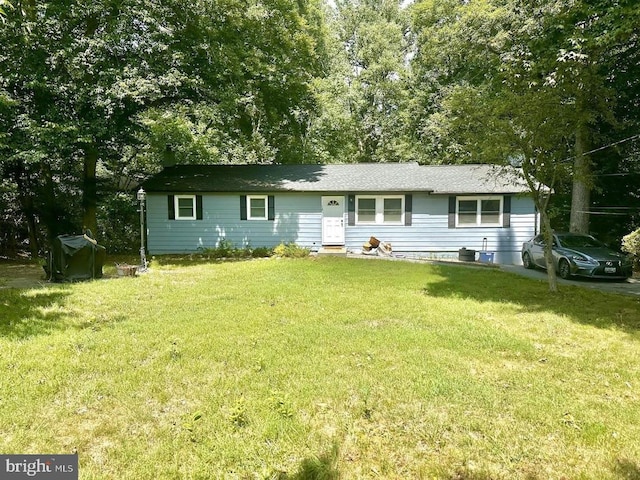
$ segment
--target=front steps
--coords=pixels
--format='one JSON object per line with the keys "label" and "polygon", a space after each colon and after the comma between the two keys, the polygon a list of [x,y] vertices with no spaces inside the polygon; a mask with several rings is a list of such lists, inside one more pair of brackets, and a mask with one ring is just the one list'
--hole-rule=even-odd
{"label": "front steps", "polygon": [[346,247],[342,246],[322,246],[317,253],[318,256],[336,256],[347,257],[347,251]]}

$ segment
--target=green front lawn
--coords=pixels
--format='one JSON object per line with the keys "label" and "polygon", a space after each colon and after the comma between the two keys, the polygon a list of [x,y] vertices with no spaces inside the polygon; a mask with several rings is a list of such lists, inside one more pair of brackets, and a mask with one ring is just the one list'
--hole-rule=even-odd
{"label": "green front lawn", "polygon": [[80,479],[416,479],[640,479],[640,302],[636,299],[565,286],[551,298],[546,285],[495,270],[371,260],[308,258],[197,264],[155,262],[151,273],[135,278],[113,278],[78,284],[0,290],[0,453],[79,453]]}

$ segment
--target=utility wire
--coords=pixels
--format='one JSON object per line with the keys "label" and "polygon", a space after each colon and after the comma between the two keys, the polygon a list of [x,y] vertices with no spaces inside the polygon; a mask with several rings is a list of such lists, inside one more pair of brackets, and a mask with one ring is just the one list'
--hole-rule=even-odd
{"label": "utility wire", "polygon": [[640,210],[640,207],[619,206],[591,206],[591,208],[601,210]]}
{"label": "utility wire", "polygon": [[627,216],[630,214],[626,213],[622,213],[606,212],[585,211],[580,211],[577,213],[585,213],[591,215],[598,215],[617,216]]}
{"label": "utility wire", "polygon": [[618,141],[592,150],[584,153],[581,155],[583,156],[598,152],[599,151],[627,142],[637,138],[640,138],[640,134],[637,134],[632,136]]}
{"label": "utility wire", "polygon": [[[579,156],[585,156],[607,149],[630,141],[636,139],[640,138],[640,134],[636,134],[631,136],[609,144],[602,146],[586,152],[584,152]],[[572,156],[560,161],[563,163],[575,160],[574,159],[578,156]]]}
{"label": "utility wire", "polygon": [[623,176],[636,175],[640,175],[640,172],[624,172],[626,173],[622,173],[598,174],[592,174],[592,176],[597,177],[612,177]]}

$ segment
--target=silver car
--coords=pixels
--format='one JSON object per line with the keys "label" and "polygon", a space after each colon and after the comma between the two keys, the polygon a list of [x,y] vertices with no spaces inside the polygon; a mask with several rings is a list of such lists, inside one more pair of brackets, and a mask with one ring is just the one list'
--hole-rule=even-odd
{"label": "silver car", "polygon": [[[594,278],[625,279],[632,276],[632,258],[610,248],[590,235],[557,232],[553,234],[553,241],[552,252],[555,264],[556,270],[561,278],[566,279],[574,275]],[[541,234],[522,244],[522,259],[524,267],[530,269],[538,267],[546,269],[546,262],[544,256],[544,238]]]}

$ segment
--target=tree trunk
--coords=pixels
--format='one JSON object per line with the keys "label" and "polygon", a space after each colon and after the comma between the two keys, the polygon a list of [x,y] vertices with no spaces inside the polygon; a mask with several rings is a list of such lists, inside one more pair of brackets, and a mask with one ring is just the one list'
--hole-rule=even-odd
{"label": "tree trunk", "polygon": [[30,175],[25,169],[22,163],[19,168],[15,173],[15,181],[18,188],[18,197],[22,211],[25,215],[29,239],[29,243],[30,253],[32,258],[38,258],[39,254],[39,244],[37,228],[37,222],[35,212],[33,184],[30,181]]}
{"label": "tree trunk", "polygon": [[543,235],[545,240],[544,253],[547,270],[547,274],[550,292],[555,293],[558,291],[556,270],[552,254],[553,238],[550,218],[547,213],[546,209],[541,209],[540,213]]}
{"label": "tree trunk", "polygon": [[592,183],[591,162],[590,157],[585,153],[589,151],[588,146],[588,130],[586,125],[580,125],[576,132],[575,156],[573,172],[573,184],[571,208],[570,223],[570,232],[588,234],[590,219],[589,215],[590,205],[590,196]]}
{"label": "tree trunk", "polygon": [[41,220],[46,228],[48,245],[51,245],[54,238],[60,234],[69,232],[63,232],[66,224],[62,217],[62,207],[57,200],[51,167],[47,161],[40,162],[40,176],[43,183],[41,197],[39,200],[39,204],[41,215]]}
{"label": "tree trunk", "polygon": [[37,227],[37,223],[35,215],[35,209],[33,199],[30,193],[21,196],[21,202],[24,214],[25,214],[28,231],[29,239],[30,253],[32,258],[38,258],[39,254],[39,245]]}
{"label": "tree trunk", "polygon": [[83,182],[83,230],[89,229],[94,236],[97,236],[97,183],[96,174],[98,154],[98,150],[94,143],[87,148],[84,157]]}
{"label": "tree trunk", "polygon": [[[549,205],[551,198],[552,192],[556,182],[556,173],[551,176],[549,183],[546,187],[539,185],[536,177],[532,174],[533,166],[540,163],[540,158],[536,161],[530,160],[523,163],[522,167],[524,178],[532,194],[534,203],[540,216],[541,231],[545,240],[544,253],[545,261],[547,269],[547,275],[549,286],[549,291],[554,294],[558,291],[556,270],[552,252],[553,240],[553,231],[551,225],[551,218],[549,214]],[[532,154],[525,149],[530,159],[533,159]]]}

